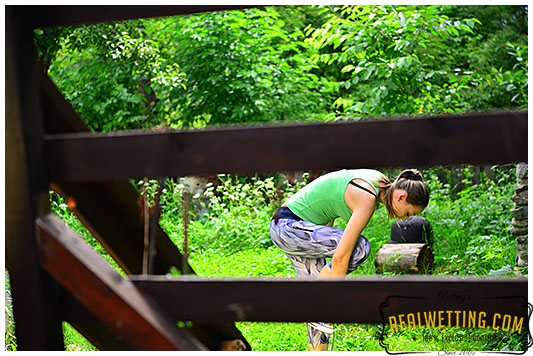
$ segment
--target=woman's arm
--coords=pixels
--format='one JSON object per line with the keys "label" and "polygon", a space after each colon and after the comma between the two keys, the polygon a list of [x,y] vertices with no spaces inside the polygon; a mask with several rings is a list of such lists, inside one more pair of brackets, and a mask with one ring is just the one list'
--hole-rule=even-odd
{"label": "woman's arm", "polygon": [[332,278],[345,276],[347,272],[350,259],[357,242],[361,233],[368,223],[375,209],[375,198],[364,191],[359,189],[355,191],[348,187],[346,199],[345,199],[348,206],[353,212],[350,218],[332,259],[332,268],[330,269],[326,265],[321,272],[319,278]]}

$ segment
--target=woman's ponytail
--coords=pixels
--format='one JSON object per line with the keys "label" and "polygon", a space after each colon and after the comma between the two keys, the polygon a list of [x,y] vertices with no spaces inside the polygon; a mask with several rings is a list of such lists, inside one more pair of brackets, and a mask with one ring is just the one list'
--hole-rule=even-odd
{"label": "woman's ponytail", "polygon": [[397,180],[400,179],[404,179],[408,180],[419,181],[423,182],[423,178],[419,171],[418,171],[414,169],[407,169],[409,170],[405,170],[398,176]]}

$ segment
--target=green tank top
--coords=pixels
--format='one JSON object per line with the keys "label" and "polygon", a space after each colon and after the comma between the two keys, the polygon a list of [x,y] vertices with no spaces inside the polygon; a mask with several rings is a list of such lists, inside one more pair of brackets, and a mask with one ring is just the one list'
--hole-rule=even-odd
{"label": "green tank top", "polygon": [[381,172],[374,170],[366,169],[346,170],[347,169],[329,173],[318,178],[303,188],[286,201],[286,204],[292,212],[304,220],[317,224],[324,225],[336,218],[340,217],[347,222],[351,216],[352,212],[345,202],[344,197],[346,188],[350,181],[354,179],[360,179],[370,184],[376,190],[376,195],[379,194],[378,186],[380,181],[384,176]]}

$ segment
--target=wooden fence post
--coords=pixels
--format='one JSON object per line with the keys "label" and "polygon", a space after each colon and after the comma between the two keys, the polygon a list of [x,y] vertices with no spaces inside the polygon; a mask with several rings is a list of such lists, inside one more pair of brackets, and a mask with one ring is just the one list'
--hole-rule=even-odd
{"label": "wooden fence post", "polygon": [[13,302],[16,338],[18,350],[60,350],[64,349],[61,319],[59,290],[49,276],[40,269],[37,258],[34,221],[36,217],[46,212],[49,208],[47,183],[44,160],[44,134],[38,84],[39,67],[36,61],[32,44],[32,20],[19,6],[6,6],[6,125],[6,264],[9,270]]}

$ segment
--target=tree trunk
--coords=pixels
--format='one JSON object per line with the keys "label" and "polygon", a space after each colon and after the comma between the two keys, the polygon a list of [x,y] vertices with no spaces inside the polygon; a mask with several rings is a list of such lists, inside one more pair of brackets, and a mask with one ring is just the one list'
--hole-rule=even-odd
{"label": "tree trunk", "polygon": [[425,273],[430,273],[433,266],[434,257],[431,249],[428,245],[420,243],[406,243],[402,244],[384,244],[376,254],[376,259],[375,264],[377,273],[390,272],[395,272],[412,274]]}

